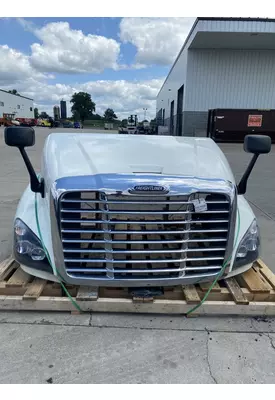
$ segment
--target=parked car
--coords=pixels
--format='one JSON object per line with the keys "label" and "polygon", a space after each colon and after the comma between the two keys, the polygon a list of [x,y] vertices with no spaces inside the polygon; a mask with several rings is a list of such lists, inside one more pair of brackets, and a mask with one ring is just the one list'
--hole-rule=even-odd
{"label": "parked car", "polygon": [[259,256],[259,233],[257,221],[252,209],[244,197],[248,179],[258,156],[271,150],[271,139],[267,136],[254,135],[245,137],[244,150],[254,155],[238,185],[223,152],[211,138],[133,135],[124,140],[119,135],[97,134],[53,133],[47,137],[42,155],[41,176],[37,177],[23,148],[35,144],[35,134],[33,128],[7,127],[4,132],[6,145],[19,147],[29,171],[31,184],[25,190],[18,205],[14,221],[13,235],[14,239],[13,250],[15,258],[26,272],[38,277],[54,281],[61,279],[69,284],[92,286],[158,287],[200,283],[233,276],[248,270]]}
{"label": "parked car", "polygon": [[81,124],[78,122],[74,122],[74,128],[77,129],[81,129]]}
{"label": "parked car", "polygon": [[63,123],[63,128],[73,128],[74,126],[74,124],[72,122],[68,121],[64,122]]}
{"label": "parked car", "polygon": [[141,135],[142,134],[147,134],[147,132],[143,126],[138,126],[137,129],[137,133]]}
{"label": "parked car", "polygon": [[48,120],[44,119],[39,119],[37,125],[43,127],[51,127],[51,124]]}

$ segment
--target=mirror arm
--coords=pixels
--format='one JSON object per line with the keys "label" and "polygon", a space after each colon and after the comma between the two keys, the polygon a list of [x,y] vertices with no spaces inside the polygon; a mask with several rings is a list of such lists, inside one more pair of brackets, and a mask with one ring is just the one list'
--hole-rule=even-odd
{"label": "mirror arm", "polygon": [[244,174],[239,183],[237,188],[238,190],[238,194],[242,195],[246,193],[247,183],[249,177],[257,160],[259,156],[259,153],[255,153],[252,158]]}
{"label": "mirror arm", "polygon": [[44,198],[45,194],[44,193],[44,180],[42,179],[39,181],[34,169],[28,156],[24,148],[23,147],[19,147],[19,150],[21,154],[26,166],[30,176],[30,186],[32,191],[36,193],[41,193],[42,198]]}

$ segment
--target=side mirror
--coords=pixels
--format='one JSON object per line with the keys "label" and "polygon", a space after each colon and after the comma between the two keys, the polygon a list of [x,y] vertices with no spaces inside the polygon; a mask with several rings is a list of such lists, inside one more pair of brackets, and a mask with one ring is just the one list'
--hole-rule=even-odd
{"label": "side mirror", "polygon": [[30,186],[32,191],[36,193],[41,193],[42,197],[44,197],[44,183],[43,179],[39,181],[29,158],[25,150],[25,147],[29,147],[34,145],[35,141],[35,132],[33,128],[29,127],[6,127],[4,132],[5,142],[8,146],[14,147],[18,147],[26,166],[29,173],[30,179]]}
{"label": "side mirror", "polygon": [[246,193],[247,183],[249,177],[258,158],[260,154],[266,154],[270,152],[271,148],[271,139],[269,136],[259,135],[247,135],[244,140],[244,148],[245,152],[252,153],[254,154],[242,178],[238,185],[238,194],[242,195]]}
{"label": "side mirror", "polygon": [[29,127],[7,127],[5,130],[5,143],[9,146],[21,148],[34,146],[35,142],[35,133],[33,128]]}
{"label": "side mirror", "polygon": [[271,148],[271,139],[269,136],[259,135],[247,135],[244,140],[244,148],[245,152],[256,154],[266,154],[270,152]]}

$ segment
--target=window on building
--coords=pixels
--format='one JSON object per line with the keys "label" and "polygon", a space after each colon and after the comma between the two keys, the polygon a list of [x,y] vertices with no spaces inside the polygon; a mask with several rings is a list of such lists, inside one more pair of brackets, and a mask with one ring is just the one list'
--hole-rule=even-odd
{"label": "window on building", "polygon": [[30,107],[30,111],[33,111],[33,109],[34,108]]}
{"label": "window on building", "polygon": [[0,101],[0,106],[4,107],[4,102]]}
{"label": "window on building", "polygon": [[20,105],[17,105],[17,109],[20,109],[21,108]]}

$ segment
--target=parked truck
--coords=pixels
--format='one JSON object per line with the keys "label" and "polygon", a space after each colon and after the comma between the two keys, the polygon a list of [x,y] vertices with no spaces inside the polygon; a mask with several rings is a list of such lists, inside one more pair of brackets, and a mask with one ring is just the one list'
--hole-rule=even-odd
{"label": "parked truck", "polygon": [[112,130],[114,128],[114,124],[112,123],[105,123],[104,126],[104,130]]}
{"label": "parked truck", "polygon": [[269,136],[247,135],[244,142],[244,151],[254,154],[241,180],[237,185],[226,158],[214,141],[209,138],[128,135],[122,139],[119,134],[54,133],[48,136],[44,145],[40,174],[36,174],[25,149],[35,144],[35,133],[33,128],[9,127],[5,129],[5,141],[8,146],[18,147],[28,170],[30,181],[19,202],[13,224],[13,250],[15,258],[26,272],[41,278],[73,284],[91,286],[157,287],[192,284],[233,276],[248,270],[259,255],[260,238],[256,217],[244,196],[249,176],[259,155],[270,152],[271,141]]}
{"label": "parked truck", "polygon": [[4,113],[2,117],[1,119],[0,117],[0,126],[2,125],[6,127],[11,126],[16,126],[20,125],[20,122],[15,119],[15,115],[13,114],[8,114]]}
{"label": "parked truck", "polygon": [[15,120],[19,122],[20,126],[37,126],[37,122],[38,120],[34,118],[16,118]]}
{"label": "parked truck", "polygon": [[127,133],[130,134],[137,134],[138,132],[137,125],[138,127],[138,120],[137,115],[130,115],[130,117],[128,117],[127,128]]}

